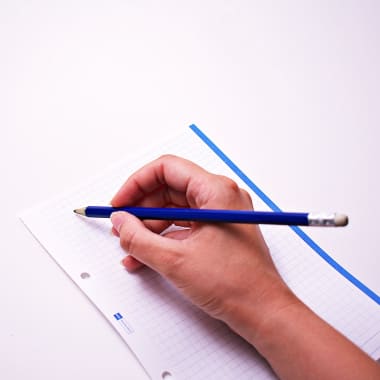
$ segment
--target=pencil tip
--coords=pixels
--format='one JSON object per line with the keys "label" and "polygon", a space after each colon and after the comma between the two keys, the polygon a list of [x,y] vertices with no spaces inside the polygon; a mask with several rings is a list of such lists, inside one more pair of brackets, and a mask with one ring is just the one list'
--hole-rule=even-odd
{"label": "pencil tip", "polygon": [[74,209],[73,212],[80,215],[85,215],[85,208],[77,208],[79,209]]}

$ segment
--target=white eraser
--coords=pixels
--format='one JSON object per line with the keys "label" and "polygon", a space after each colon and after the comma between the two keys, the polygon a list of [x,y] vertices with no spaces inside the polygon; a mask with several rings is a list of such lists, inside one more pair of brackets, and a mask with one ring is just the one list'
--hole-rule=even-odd
{"label": "white eraser", "polygon": [[346,226],[348,223],[348,216],[343,214],[335,214],[334,218],[334,222],[336,226]]}

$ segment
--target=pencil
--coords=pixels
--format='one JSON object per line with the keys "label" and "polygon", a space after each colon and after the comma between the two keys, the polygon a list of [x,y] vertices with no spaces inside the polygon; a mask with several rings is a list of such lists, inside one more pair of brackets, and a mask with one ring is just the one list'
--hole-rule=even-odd
{"label": "pencil", "polygon": [[119,211],[125,211],[141,219],[156,220],[185,221],[192,221],[212,223],[233,223],[256,224],[290,225],[307,226],[327,226],[325,227],[346,226],[348,223],[348,216],[337,213],[308,213],[286,212],[274,212],[243,210],[194,209],[190,208],[161,208],[139,207],[118,207],[118,208],[107,206],[88,206],[81,208],[75,209],[74,212],[80,215],[93,218],[109,218],[112,213]]}

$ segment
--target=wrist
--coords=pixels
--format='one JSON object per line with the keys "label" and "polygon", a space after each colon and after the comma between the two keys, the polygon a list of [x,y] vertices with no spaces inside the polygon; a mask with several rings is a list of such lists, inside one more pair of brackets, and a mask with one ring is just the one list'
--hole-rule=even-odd
{"label": "wrist", "polygon": [[259,292],[255,289],[248,291],[244,299],[237,299],[231,302],[229,307],[231,319],[227,318],[226,322],[233,330],[254,346],[260,351],[264,348],[273,335],[276,335],[276,329],[280,327],[282,321],[287,322],[289,319],[288,313],[293,313],[294,308],[305,308],[305,306],[294,294],[278,275],[266,277],[267,285]]}
{"label": "wrist", "polygon": [[263,356],[266,357],[278,346],[283,347],[284,343],[288,344],[293,334],[292,329],[295,328],[297,329],[298,321],[311,312],[295,295],[286,285],[278,292],[281,292],[276,299],[271,302],[267,302],[267,307],[262,309],[266,310],[256,325],[250,341]]}
{"label": "wrist", "polygon": [[[262,318],[256,321],[256,325],[251,324],[252,331],[247,330],[246,338],[267,361],[278,376],[282,379],[303,379],[307,378],[314,379],[356,379],[360,378],[373,379],[378,378],[379,374],[378,364],[345,337],[333,328],[310,309],[291,292],[289,288],[282,288],[283,295],[272,303],[263,304]],[[331,365],[331,358],[334,358],[334,366]]]}

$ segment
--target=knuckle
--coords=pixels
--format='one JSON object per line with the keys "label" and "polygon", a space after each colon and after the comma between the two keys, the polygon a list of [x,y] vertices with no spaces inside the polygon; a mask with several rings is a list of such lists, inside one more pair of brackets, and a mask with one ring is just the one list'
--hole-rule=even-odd
{"label": "knuckle", "polygon": [[230,178],[222,175],[220,175],[218,176],[220,180],[227,189],[233,192],[238,192],[239,190],[239,188],[236,182]]}
{"label": "knuckle", "polygon": [[243,200],[248,203],[253,207],[253,203],[252,198],[249,192],[244,189],[240,189],[242,196]]}
{"label": "knuckle", "polygon": [[218,192],[218,197],[223,199],[223,201],[227,207],[240,208],[253,208],[253,204],[251,196],[249,192],[242,188],[240,188],[236,182],[230,178],[222,175],[218,175],[218,178],[222,186],[223,191]]}
{"label": "knuckle", "polygon": [[160,162],[164,162],[172,160],[177,158],[178,157],[172,154],[163,154],[159,156],[157,160]]}

